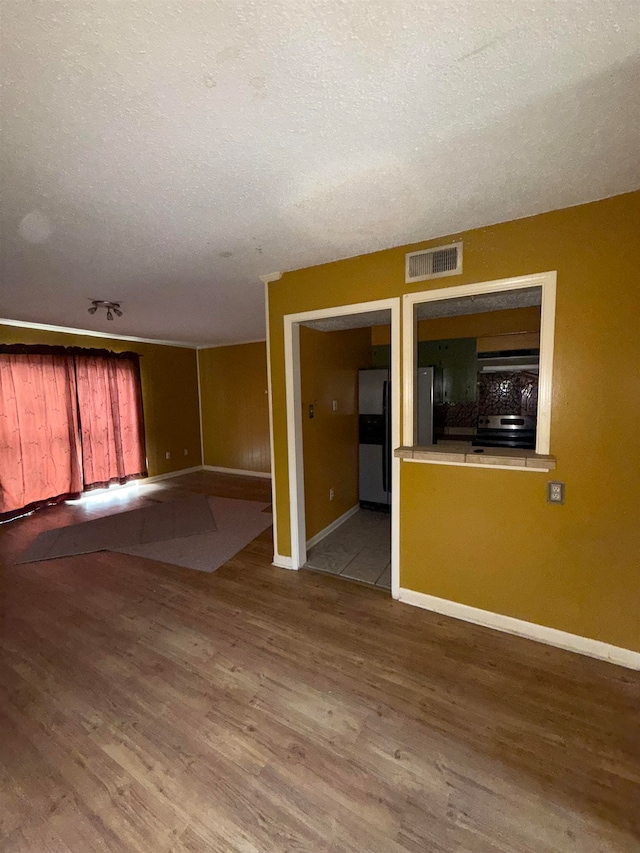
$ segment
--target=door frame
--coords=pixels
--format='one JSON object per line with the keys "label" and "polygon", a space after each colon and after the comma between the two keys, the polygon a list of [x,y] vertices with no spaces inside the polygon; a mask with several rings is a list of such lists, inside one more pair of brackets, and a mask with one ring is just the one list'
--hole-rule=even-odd
{"label": "door frame", "polygon": [[[401,357],[401,297],[397,297],[284,315],[284,336],[288,459],[290,512],[291,557],[292,569],[299,570],[307,561],[306,528],[304,490],[304,467],[302,433],[302,410],[300,348],[300,325],[306,322],[390,309],[391,315],[391,433],[392,450],[401,445],[401,413],[400,409],[402,372]],[[400,460],[392,455],[391,486],[391,591],[394,598],[399,597]]]}

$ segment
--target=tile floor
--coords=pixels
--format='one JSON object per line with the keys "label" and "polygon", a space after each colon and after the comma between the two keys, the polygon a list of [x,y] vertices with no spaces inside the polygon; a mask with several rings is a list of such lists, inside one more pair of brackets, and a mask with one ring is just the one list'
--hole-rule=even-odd
{"label": "tile floor", "polygon": [[309,550],[305,567],[329,573],[371,585],[390,589],[391,583],[390,553],[391,545],[390,513],[360,509],[351,518]]}

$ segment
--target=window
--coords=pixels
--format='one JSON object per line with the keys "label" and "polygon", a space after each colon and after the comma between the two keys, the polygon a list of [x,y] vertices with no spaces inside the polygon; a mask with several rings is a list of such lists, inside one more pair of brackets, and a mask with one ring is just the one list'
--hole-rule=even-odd
{"label": "window", "polygon": [[0,347],[0,518],[7,519],[49,503],[76,496],[84,489],[147,475],[139,366],[139,356],[135,353],[116,354],[103,350],[40,346],[4,345]]}
{"label": "window", "polygon": [[404,298],[404,446],[430,446],[430,461],[438,461],[437,452],[459,453],[464,462],[483,461],[477,457],[492,448],[529,450],[531,455],[548,455],[550,448],[550,419],[556,274],[552,272],[518,278],[407,294]]}

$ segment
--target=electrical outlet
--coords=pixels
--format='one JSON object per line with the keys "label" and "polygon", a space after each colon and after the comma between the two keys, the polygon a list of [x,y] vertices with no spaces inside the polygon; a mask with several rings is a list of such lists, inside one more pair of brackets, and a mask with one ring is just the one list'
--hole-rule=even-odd
{"label": "electrical outlet", "polygon": [[171,455],[170,451],[166,451],[165,454],[165,459],[170,459]]}
{"label": "electrical outlet", "polygon": [[564,504],[565,494],[565,485],[563,482],[555,481],[549,481],[547,484],[547,502],[549,503]]}
{"label": "electrical outlet", "polygon": [[183,453],[185,457],[188,456],[188,452],[189,452],[187,448],[184,448],[184,449]]}
{"label": "electrical outlet", "polygon": [[332,403],[332,410],[333,412],[337,412],[338,410],[338,402],[337,400],[333,400]]}
{"label": "electrical outlet", "polygon": [[333,488],[330,488],[329,493],[329,500],[332,501],[334,500],[335,493]]}

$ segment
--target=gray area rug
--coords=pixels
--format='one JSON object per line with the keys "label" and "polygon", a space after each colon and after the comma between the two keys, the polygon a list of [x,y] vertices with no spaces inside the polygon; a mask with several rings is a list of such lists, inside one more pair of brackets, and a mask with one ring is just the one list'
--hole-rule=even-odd
{"label": "gray area rug", "polygon": [[114,514],[90,521],[42,532],[27,548],[18,562],[24,563],[132,546],[144,546],[161,540],[174,539],[215,531],[216,527],[208,497],[203,495],[194,495],[177,501],[156,504],[139,509]]}
{"label": "gray area rug", "polygon": [[272,513],[263,512],[269,504],[254,501],[195,495],[178,500],[160,503],[41,533],[25,551],[18,562],[26,563],[105,550],[142,557],[204,572],[213,572],[241,550],[272,524]]}
{"label": "gray area rug", "polygon": [[263,511],[269,504],[254,501],[209,497],[209,504],[217,525],[215,530],[189,536],[185,538],[166,540],[132,546],[111,547],[109,550],[159,561],[205,572],[213,572],[246,546],[258,535],[272,524],[272,514]]}

